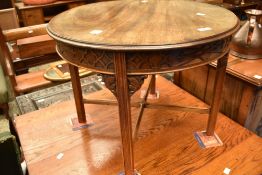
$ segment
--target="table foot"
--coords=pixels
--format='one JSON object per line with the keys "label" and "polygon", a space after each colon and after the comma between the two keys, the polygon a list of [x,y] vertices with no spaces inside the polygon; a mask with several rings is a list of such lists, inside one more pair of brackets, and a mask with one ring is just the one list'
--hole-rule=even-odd
{"label": "table foot", "polygon": [[[160,93],[157,89],[156,92],[154,94],[150,94],[149,92],[147,99],[149,99],[154,100],[159,99],[160,95]],[[146,90],[141,90],[140,97],[140,98],[144,98],[144,97],[146,94]]]}
{"label": "table foot", "polygon": [[79,122],[77,117],[72,117],[70,120],[72,126],[72,130],[75,131],[82,129],[87,128],[93,125],[94,123],[92,119],[89,115],[87,115],[86,120],[86,122]]}
{"label": "table foot", "polygon": [[213,134],[215,135],[208,136],[206,132],[207,131],[199,131],[201,132],[196,132],[195,131],[194,136],[199,144],[202,148],[206,148],[215,147],[222,146],[223,144],[219,137],[218,137],[216,133]]}
{"label": "table foot", "polygon": [[[134,175],[142,175],[136,170],[134,170]],[[125,175],[125,173],[123,172],[121,172],[117,175]]]}

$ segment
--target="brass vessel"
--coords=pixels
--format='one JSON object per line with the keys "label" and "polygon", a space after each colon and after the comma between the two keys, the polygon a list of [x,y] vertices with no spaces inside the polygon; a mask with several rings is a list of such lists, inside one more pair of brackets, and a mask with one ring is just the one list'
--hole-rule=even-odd
{"label": "brass vessel", "polygon": [[230,54],[246,59],[258,59],[262,58],[262,26],[261,22],[262,10],[250,9],[244,11],[247,15],[249,20],[246,22],[234,36],[232,40],[230,48],[231,48]]}

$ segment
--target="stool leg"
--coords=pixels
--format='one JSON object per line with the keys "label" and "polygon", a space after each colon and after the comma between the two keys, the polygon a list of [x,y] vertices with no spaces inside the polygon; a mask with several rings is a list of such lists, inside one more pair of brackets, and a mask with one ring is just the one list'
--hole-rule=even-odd
{"label": "stool leg", "polygon": [[210,112],[209,115],[207,129],[207,135],[209,136],[214,135],[214,132],[217,119],[217,115],[219,111],[220,106],[221,96],[223,88],[224,78],[226,70],[228,58],[228,54],[226,54],[226,55],[218,60],[216,74],[214,86],[213,91],[213,95]]}
{"label": "stool leg", "polygon": [[114,60],[115,66],[116,89],[116,94],[118,102],[119,110],[119,116],[121,133],[122,143],[122,149],[124,161],[125,175],[133,175],[135,174],[134,169],[134,160],[133,151],[132,130],[131,112],[130,103],[130,99],[128,87],[127,74],[126,65],[125,54],[123,53],[116,53]]}
{"label": "stool leg", "polygon": [[83,100],[81,86],[79,74],[78,69],[79,68],[73,65],[69,64],[70,73],[71,77],[72,86],[73,90],[75,103],[77,112],[78,120],[79,123],[86,123],[86,117],[84,105]]}

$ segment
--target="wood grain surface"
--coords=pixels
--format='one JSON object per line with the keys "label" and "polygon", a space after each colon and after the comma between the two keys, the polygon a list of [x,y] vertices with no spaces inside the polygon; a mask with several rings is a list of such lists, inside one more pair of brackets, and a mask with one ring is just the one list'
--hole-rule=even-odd
{"label": "wood grain surface", "polygon": [[12,41],[25,38],[32,37],[36,36],[43,35],[47,34],[46,28],[46,24],[39,24],[41,25],[36,25],[27,27],[23,27],[15,29],[7,30],[3,31],[3,32],[5,36],[5,39],[8,43],[8,41]]}
{"label": "wood grain surface", "polygon": [[131,108],[130,103],[129,86],[131,85],[127,80],[127,74],[125,54],[123,53],[119,53],[115,55],[114,60],[114,64],[116,65],[115,74],[116,94],[113,94],[117,97],[118,103],[119,115],[120,127],[122,138],[122,146],[123,150],[122,150],[124,161],[124,169],[125,175],[132,175],[134,171],[134,158],[132,132],[132,127]]}
{"label": "wood grain surface", "polygon": [[199,3],[190,1],[181,1],[167,0],[163,1],[155,0],[142,0],[140,1],[129,0],[125,1],[121,1],[103,2],[91,4],[75,8],[60,14],[53,18],[48,25],[49,34],[57,40],[80,46],[86,46],[95,48],[110,49],[122,49],[126,50],[139,49],[145,50],[175,48],[189,46],[218,40],[231,35],[235,32],[239,24],[238,18],[231,12],[223,8],[203,3]]}
{"label": "wood grain surface", "polygon": [[[262,59],[254,60],[250,60],[242,59],[229,55],[229,60],[226,72],[225,82],[224,84],[222,101],[220,109],[221,112],[240,124],[255,132],[258,126],[262,116],[261,100],[262,84],[262,68]],[[209,104],[210,104],[213,92],[214,80],[216,63],[211,63],[213,64],[196,68],[175,73],[175,83],[182,88]]]}
{"label": "wood grain surface", "polygon": [[[179,112],[171,110],[149,109],[145,109],[145,113],[142,119],[138,135],[138,139],[134,142],[135,164],[135,168],[143,175],[202,175],[207,174],[222,175],[225,168],[231,169],[230,175],[260,175],[262,172],[262,139],[252,133],[221,114],[219,114],[217,123],[216,132],[223,142],[223,146],[214,148],[204,149],[200,148],[196,140],[195,140],[192,132],[205,130],[207,121],[207,115],[187,112]],[[93,119],[94,125],[88,128],[78,131],[73,131],[69,121],[70,117],[76,113],[73,101],[67,101],[47,108],[20,116],[16,117],[16,125],[29,170],[30,175],[104,175],[115,175],[123,170],[123,162],[121,154],[121,141],[117,106],[89,105],[85,105],[86,111]],[[160,77],[156,77],[156,88],[161,91],[159,100],[148,100],[153,103],[165,103],[206,107],[207,105],[178,87]],[[87,96],[90,99],[116,99],[108,90],[105,89]],[[133,128],[136,121],[139,110],[139,108],[131,108]],[[138,101],[139,96],[139,92],[132,97],[133,102]],[[64,153],[61,159],[56,159],[60,153]]]}
{"label": "wood grain surface", "polygon": [[[45,25],[38,25],[31,27],[25,27],[17,29],[12,29],[4,31],[0,30],[0,48],[3,52],[3,60],[1,60],[4,70],[10,81],[15,94],[16,95],[32,91],[38,89],[56,84],[57,83],[46,80],[43,75],[45,71],[41,70],[28,73],[28,69],[37,66],[44,64],[50,63],[50,61],[54,61],[60,59],[56,52],[55,47],[55,41],[46,34]],[[13,47],[7,43],[9,41],[14,41],[11,43],[17,43]],[[21,75],[17,74],[20,73]]]}
{"label": "wood grain surface", "polygon": [[71,78],[72,88],[74,96],[76,110],[77,112],[78,122],[81,123],[85,123],[87,122],[86,117],[84,106],[81,85],[79,73],[79,68],[75,66],[69,64],[69,69]]}

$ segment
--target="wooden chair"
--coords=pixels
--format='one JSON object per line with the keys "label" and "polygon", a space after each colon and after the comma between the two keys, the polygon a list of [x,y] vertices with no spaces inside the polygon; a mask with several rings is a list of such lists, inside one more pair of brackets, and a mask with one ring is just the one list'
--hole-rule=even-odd
{"label": "wooden chair", "polygon": [[9,9],[4,9],[0,10],[0,26],[1,26],[3,30],[18,28],[19,26],[18,18],[16,12],[15,8],[7,8]]}
{"label": "wooden chair", "polygon": [[[3,31],[0,31],[0,47],[3,53],[3,58],[1,58],[1,63],[3,67],[5,73],[9,78],[15,95],[22,94],[54,84],[54,82],[49,81],[45,79],[43,75],[45,70],[38,71],[26,73],[19,75],[18,74],[22,72],[26,72],[30,67],[37,66],[55,61],[60,59],[55,50],[55,41],[47,35],[46,26],[44,23],[43,25],[39,25]],[[13,46],[10,45],[9,42],[13,42]]]}
{"label": "wooden chair", "polygon": [[[4,31],[0,30],[0,48],[3,52],[3,58],[0,57],[0,61],[3,66],[4,72],[9,77],[15,96],[21,94],[25,93],[49,86],[56,84],[58,84],[47,80],[43,77],[45,70],[41,71],[31,72],[19,75],[17,74],[21,73],[20,69],[24,71],[31,67],[51,62],[60,59],[55,49],[55,41],[47,35],[46,24],[39,25],[27,27],[11,30]],[[69,65],[70,72],[73,91],[75,98],[76,107],[78,115],[85,116],[84,106],[83,101],[78,67],[71,65]],[[7,44],[11,41],[15,41],[15,45],[13,47],[9,44]]]}

